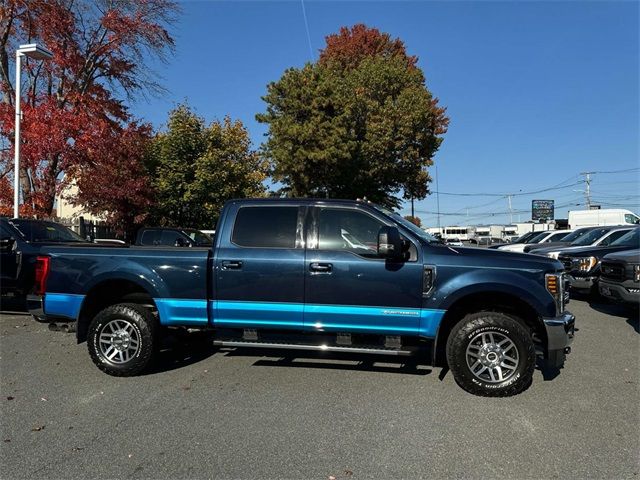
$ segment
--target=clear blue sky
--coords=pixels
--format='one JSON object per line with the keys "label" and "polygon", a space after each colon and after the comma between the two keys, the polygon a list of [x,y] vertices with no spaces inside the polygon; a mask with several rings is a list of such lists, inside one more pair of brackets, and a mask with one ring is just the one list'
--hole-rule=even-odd
{"label": "clear blue sky", "polygon": [[[277,80],[287,67],[299,67],[316,58],[326,35],[337,31],[341,26],[364,23],[403,39],[410,54],[417,55],[427,78],[427,86],[447,109],[452,123],[435,161],[438,166],[440,192],[462,193],[507,193],[528,192],[562,184],[567,187],[538,194],[514,196],[513,210],[529,211],[532,198],[555,199],[557,205],[584,203],[583,184],[574,185],[583,171],[613,171],[639,168],[639,2],[632,1],[510,2],[369,2],[305,1],[311,49],[307,38],[301,1],[249,2],[242,1],[182,2],[183,11],[173,31],[178,47],[167,65],[153,65],[169,92],[165,96],[131,104],[132,113],[162,128],[169,110],[184,99],[209,121],[229,115],[246,123],[256,148],[264,140],[265,126],[255,122],[255,114],[264,110],[262,99],[268,82]],[[442,215],[442,225],[508,222],[506,197],[440,195],[440,212],[461,212],[460,216]],[[595,202],[608,206],[624,206],[638,212],[640,178],[637,171],[593,175],[592,191]],[[415,204],[424,224],[436,225],[435,209],[437,199],[434,194]],[[567,206],[556,210],[556,217],[566,217]],[[523,222],[531,217],[527,212],[518,216]]]}

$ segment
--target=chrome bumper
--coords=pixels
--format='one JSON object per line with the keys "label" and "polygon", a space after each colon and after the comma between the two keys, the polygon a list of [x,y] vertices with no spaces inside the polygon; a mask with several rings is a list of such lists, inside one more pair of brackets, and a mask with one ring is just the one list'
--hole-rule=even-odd
{"label": "chrome bumper", "polygon": [[546,318],[543,319],[547,335],[547,346],[545,354],[545,358],[548,366],[559,368],[564,364],[566,354],[570,352],[570,346],[574,340],[575,322],[575,316],[569,312],[566,312],[558,317]]}

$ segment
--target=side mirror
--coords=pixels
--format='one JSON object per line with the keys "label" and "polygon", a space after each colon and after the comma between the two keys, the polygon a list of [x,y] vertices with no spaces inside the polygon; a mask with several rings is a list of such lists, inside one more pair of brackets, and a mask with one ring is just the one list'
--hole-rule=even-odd
{"label": "side mirror", "polygon": [[177,238],[174,245],[177,247],[184,247],[188,246],[187,242],[182,238]]}
{"label": "side mirror", "polygon": [[378,233],[377,252],[380,257],[388,258],[392,259],[401,257],[403,254],[403,243],[398,230],[396,227],[382,226]]}
{"label": "side mirror", "polygon": [[0,239],[0,253],[11,253],[13,250],[16,243],[14,238],[12,237],[4,237]]}

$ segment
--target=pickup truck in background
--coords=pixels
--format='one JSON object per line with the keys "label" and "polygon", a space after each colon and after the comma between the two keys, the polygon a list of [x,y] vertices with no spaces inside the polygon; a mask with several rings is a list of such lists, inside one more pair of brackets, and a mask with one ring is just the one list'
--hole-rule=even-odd
{"label": "pickup truck in background", "polygon": [[0,296],[13,296],[19,306],[23,307],[26,296],[33,287],[35,275],[36,259],[42,247],[48,245],[79,245],[88,246],[92,244],[83,239],[68,228],[55,222],[41,220],[0,218]]}
{"label": "pickup truck in background", "polygon": [[195,247],[210,247],[212,244],[212,238],[208,235],[198,230],[189,228],[151,227],[143,227],[137,231],[135,246],[154,246]]}
{"label": "pickup truck in background", "polygon": [[46,247],[38,258],[36,288],[28,303],[35,318],[44,322],[75,322],[78,342],[87,341],[90,356],[99,369],[111,375],[126,376],[142,373],[150,364],[161,339],[169,328],[193,328],[211,331],[215,346],[311,350],[400,356],[423,355],[431,364],[449,367],[457,383],[470,393],[486,396],[510,396],[525,390],[531,382],[538,351],[552,368],[562,367],[573,340],[575,317],[564,308],[567,301],[564,268],[556,259],[475,248],[448,247],[399,215],[369,202],[301,199],[247,199],[227,202],[221,213],[210,250],[134,247],[127,249]]}
{"label": "pickup truck in background", "polygon": [[601,271],[601,261],[606,255],[636,248],[640,248],[640,226],[636,226],[609,244],[592,247],[570,248],[566,250],[561,250],[558,259],[565,266],[565,270],[568,274],[572,292],[574,290],[592,294],[598,294],[598,283]]}
{"label": "pickup truck in background", "polygon": [[636,248],[631,250],[608,254],[602,258],[600,270],[599,292],[603,296],[614,301],[624,303],[631,305],[640,306],[640,248]]}

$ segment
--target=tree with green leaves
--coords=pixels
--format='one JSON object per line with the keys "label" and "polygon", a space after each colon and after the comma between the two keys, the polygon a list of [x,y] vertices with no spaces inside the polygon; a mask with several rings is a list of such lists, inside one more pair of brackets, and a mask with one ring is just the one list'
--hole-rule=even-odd
{"label": "tree with green leaves", "polygon": [[158,224],[209,229],[213,227],[224,202],[232,198],[262,196],[265,192],[264,182],[267,172],[266,162],[252,149],[247,130],[240,121],[233,121],[227,117],[222,121],[214,121],[209,126],[186,105],[180,105],[170,113],[166,132],[160,133],[153,141],[146,161],[153,178],[157,201],[152,216]]}
{"label": "tree with green leaves", "polygon": [[372,201],[396,208],[401,202],[401,198],[423,199],[429,192],[428,187],[430,180],[427,169],[431,164],[449,123],[444,110],[426,87],[424,73],[416,66],[417,58],[407,55],[402,41],[358,24],[351,29],[343,28],[338,34],[327,37],[327,46],[321,53],[319,61],[299,69],[289,68],[278,81],[268,85],[267,94],[263,98],[267,105],[266,112],[256,116],[258,121],[268,124],[269,132],[262,151],[271,164],[273,178],[284,186],[283,190],[293,196],[314,196],[340,198],[366,197]]}

